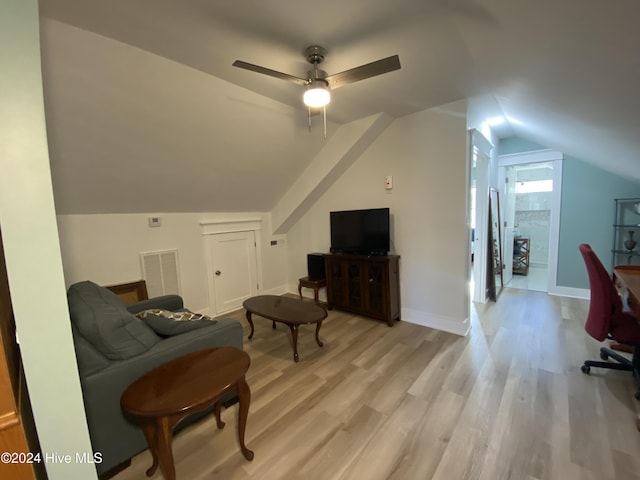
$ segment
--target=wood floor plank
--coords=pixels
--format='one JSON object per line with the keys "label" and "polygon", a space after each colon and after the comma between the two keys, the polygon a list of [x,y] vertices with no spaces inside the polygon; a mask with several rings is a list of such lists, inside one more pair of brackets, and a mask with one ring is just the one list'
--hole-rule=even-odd
{"label": "wood floor plank", "polygon": [[[640,480],[640,434],[634,426],[640,407],[633,397],[636,388],[629,372],[595,371],[586,376],[579,369],[585,358],[598,359],[600,345],[583,331],[589,301],[505,288],[496,303],[472,306],[470,335],[462,337],[399,321],[391,329],[385,323],[339,311],[330,311],[319,333],[325,347],[317,347],[313,326],[302,326],[299,337],[300,362],[293,362],[290,332],[280,324],[274,332],[271,322],[256,317],[254,338],[247,340],[249,329],[242,310],[228,316],[242,321],[247,354],[252,358],[247,380],[253,393],[246,433],[246,445],[256,453],[253,461],[247,461],[239,451],[236,428],[237,404],[222,412],[227,426],[219,431],[212,416],[177,433],[173,445],[178,478],[240,480],[254,479],[349,480],[353,479],[434,480]],[[131,467],[113,477],[117,480],[143,479],[152,459],[148,450],[133,458]],[[164,478],[158,471],[151,479]]]}
{"label": "wood floor plank", "polygon": [[362,458],[363,451],[368,448],[369,440],[379,429],[382,424],[386,422],[387,417],[364,404],[348,421],[344,422],[344,426],[323,444],[292,478],[304,480],[309,479],[319,480],[340,478],[355,460]]}
{"label": "wood floor plank", "polygon": [[[409,395],[407,395],[395,410],[368,441],[360,454],[349,466],[340,477],[332,477],[346,480],[357,478],[372,480],[388,478],[396,469],[403,457],[407,445],[418,432],[413,426],[421,423],[428,410],[428,405],[425,400]],[[379,454],[384,451],[384,455]]]}
{"label": "wood floor plank", "polygon": [[486,457],[489,452],[489,440],[496,422],[508,375],[490,358],[486,358],[478,379],[466,402],[443,457],[434,474],[433,479],[441,480],[452,478],[479,479]]}
{"label": "wood floor plank", "polygon": [[388,478],[394,480],[417,479],[432,479],[435,472],[449,446],[450,441],[461,417],[461,413],[466,403],[466,398],[447,390],[441,390],[434,400],[430,403],[423,419],[414,427],[415,433],[411,438],[400,455],[394,471],[389,474]]}
{"label": "wood floor plank", "polygon": [[390,415],[396,407],[404,398],[408,393],[409,387],[413,384],[420,372],[432,359],[435,354],[439,349],[439,344],[431,341],[425,340],[406,358],[404,358],[403,367],[387,375],[384,380],[380,380],[376,385],[377,389],[366,401],[368,405],[380,412]]}

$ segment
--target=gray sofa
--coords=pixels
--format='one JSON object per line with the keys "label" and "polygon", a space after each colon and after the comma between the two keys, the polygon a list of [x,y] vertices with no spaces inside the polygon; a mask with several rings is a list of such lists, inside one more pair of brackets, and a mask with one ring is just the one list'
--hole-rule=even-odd
{"label": "gray sofa", "polygon": [[[90,281],[73,284],[67,292],[75,348],[90,436],[94,453],[101,452],[103,461],[96,465],[98,474],[102,474],[125,462],[148,447],[143,433],[136,423],[124,417],[120,407],[120,398],[125,389],[135,380],[148,371],[174,358],[198,350],[220,346],[231,346],[242,348],[242,327],[238,321],[230,319],[177,321],[152,315],[142,320],[133,314],[150,309],[161,309],[167,311],[184,311],[182,297],[175,295],[168,295],[126,305],[113,292]],[[186,418],[179,426],[185,426],[209,412],[203,412]],[[163,323],[161,328],[156,327],[148,318]]]}

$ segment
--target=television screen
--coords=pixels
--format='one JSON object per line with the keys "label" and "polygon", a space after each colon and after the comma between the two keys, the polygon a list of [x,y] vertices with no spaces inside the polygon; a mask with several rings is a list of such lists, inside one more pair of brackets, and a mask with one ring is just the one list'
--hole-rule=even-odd
{"label": "television screen", "polygon": [[341,211],[330,212],[331,248],[331,253],[350,253],[370,255],[386,255],[390,249],[390,228],[389,219],[390,215],[389,208]]}

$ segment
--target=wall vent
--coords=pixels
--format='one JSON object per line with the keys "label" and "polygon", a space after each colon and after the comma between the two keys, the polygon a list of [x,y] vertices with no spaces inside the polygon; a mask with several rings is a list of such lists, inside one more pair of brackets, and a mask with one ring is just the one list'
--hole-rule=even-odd
{"label": "wall vent", "polygon": [[181,295],[178,255],[178,249],[153,252],[146,252],[140,253],[142,272],[143,277],[146,282],[148,294],[150,298],[162,295],[171,294],[176,294]]}

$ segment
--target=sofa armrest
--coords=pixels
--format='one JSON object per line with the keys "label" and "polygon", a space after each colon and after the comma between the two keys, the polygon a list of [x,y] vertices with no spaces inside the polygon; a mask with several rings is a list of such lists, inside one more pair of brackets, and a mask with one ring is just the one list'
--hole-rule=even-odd
{"label": "sofa armrest", "polygon": [[127,305],[127,309],[130,313],[135,314],[148,309],[160,309],[174,311],[179,310],[184,308],[183,300],[181,296],[171,294],[173,295],[165,295],[140,301]]}

